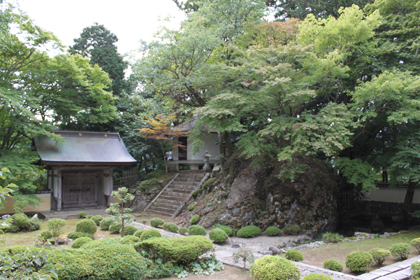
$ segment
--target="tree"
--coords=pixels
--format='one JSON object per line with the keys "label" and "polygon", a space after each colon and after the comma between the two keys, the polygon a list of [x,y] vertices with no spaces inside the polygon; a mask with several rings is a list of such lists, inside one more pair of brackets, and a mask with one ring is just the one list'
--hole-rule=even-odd
{"label": "tree", "polygon": [[128,202],[132,201],[135,197],[131,194],[129,193],[127,188],[126,187],[122,187],[117,190],[112,192],[112,196],[114,199],[118,199],[119,203],[111,203],[110,207],[106,210],[107,214],[114,216],[114,217],[119,223],[120,221],[122,226],[121,231],[121,237],[125,236],[124,235],[124,229],[125,223],[129,223],[133,221],[134,220],[132,214],[131,216],[132,209],[128,207],[126,208]]}
{"label": "tree", "polygon": [[54,218],[48,221],[48,228],[50,232],[51,232],[55,239],[55,246],[58,246],[58,242],[57,238],[62,232],[63,234],[62,228],[67,224],[65,220],[64,219]]}

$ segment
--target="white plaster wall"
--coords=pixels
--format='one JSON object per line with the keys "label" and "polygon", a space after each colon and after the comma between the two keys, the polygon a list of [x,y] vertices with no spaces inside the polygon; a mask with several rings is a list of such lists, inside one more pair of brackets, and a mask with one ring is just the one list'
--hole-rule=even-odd
{"label": "white plaster wall", "polygon": [[[366,194],[366,200],[373,201],[392,202],[403,203],[406,193],[407,188],[380,188],[377,190],[372,191],[368,194]],[[413,203],[420,203],[420,189],[416,189],[414,195],[413,199]]]}
{"label": "white plaster wall", "polygon": [[218,135],[214,133],[211,134],[208,134],[204,135],[202,139],[204,142],[204,146],[200,147],[200,151],[195,154],[192,153],[193,147],[192,141],[188,138],[187,147],[187,160],[203,160],[203,154],[204,156],[206,149],[211,156],[210,159],[211,160],[217,159],[220,154],[220,150],[219,145],[216,145],[216,142],[218,142]]}
{"label": "white plaster wall", "polygon": [[110,196],[113,190],[113,178],[112,173],[113,175],[113,169],[111,168],[109,169],[105,169],[104,172],[103,184],[104,186],[104,195],[106,195]]}

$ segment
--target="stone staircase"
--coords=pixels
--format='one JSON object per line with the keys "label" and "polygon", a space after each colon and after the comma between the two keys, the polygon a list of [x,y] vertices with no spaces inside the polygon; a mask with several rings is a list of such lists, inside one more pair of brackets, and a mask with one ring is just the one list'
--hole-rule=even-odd
{"label": "stone staircase", "polygon": [[209,173],[199,172],[183,172],[177,174],[175,178],[160,192],[144,210],[157,214],[168,216],[176,216],[191,196],[191,193],[195,190],[201,187],[205,180],[209,177]]}

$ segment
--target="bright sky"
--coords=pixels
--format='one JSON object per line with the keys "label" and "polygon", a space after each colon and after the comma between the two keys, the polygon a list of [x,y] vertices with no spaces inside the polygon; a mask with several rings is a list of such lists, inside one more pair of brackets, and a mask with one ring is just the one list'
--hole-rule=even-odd
{"label": "bright sky", "polygon": [[[150,41],[153,39],[153,35],[158,29],[158,27],[164,25],[173,29],[177,29],[180,23],[185,17],[184,13],[178,9],[172,0],[121,0],[117,1],[103,0],[73,0],[69,1],[59,0],[17,0],[17,6],[26,13],[41,27],[46,30],[53,32],[62,42],[66,46],[73,45],[73,39],[79,37],[84,28],[92,25],[96,22],[103,25],[118,37],[119,41],[117,45],[120,55],[139,48],[139,40]],[[169,15],[171,18],[170,22],[164,23],[163,19],[167,18]]]}

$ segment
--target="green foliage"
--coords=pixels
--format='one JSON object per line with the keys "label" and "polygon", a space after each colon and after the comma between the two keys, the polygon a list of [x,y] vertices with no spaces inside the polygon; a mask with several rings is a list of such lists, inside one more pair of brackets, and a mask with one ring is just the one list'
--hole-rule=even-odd
{"label": "green foliage", "polygon": [[53,237],[53,233],[52,235],[51,231],[43,230],[45,231],[40,232],[39,236],[40,236],[41,239],[45,241]]}
{"label": "green foliage", "polygon": [[76,224],[76,231],[81,232],[93,234],[95,234],[97,230],[97,226],[95,222],[93,220],[89,219],[85,219],[80,221]]}
{"label": "green foliage", "polygon": [[311,273],[307,275],[302,279],[305,280],[335,280],[331,277],[326,275],[315,273]]}
{"label": "green foliage", "polygon": [[204,227],[203,227],[199,225],[191,225],[188,229],[188,233],[190,236],[195,235],[200,235],[204,236],[206,235],[206,231],[205,231]]}
{"label": "green foliage", "polygon": [[158,179],[154,178],[151,179],[142,181],[138,187],[136,189],[142,192],[144,192],[150,190],[154,188],[162,188],[162,185]]}
{"label": "green foliage", "polygon": [[79,212],[78,214],[78,218],[81,219],[86,218],[86,213],[84,212]]}
{"label": "green foliage", "polygon": [[20,230],[29,230],[30,226],[30,221],[28,217],[23,213],[20,213],[12,215],[12,224],[16,226]]}
{"label": "green foliage", "polygon": [[196,214],[192,216],[190,220],[190,223],[194,225],[195,224],[199,221],[200,216],[197,214]]}
{"label": "green foliage", "polygon": [[233,253],[233,259],[235,263],[238,263],[240,259],[243,263],[243,268],[244,270],[246,269],[246,265],[247,261],[251,266],[254,263],[255,259],[252,249],[248,248],[240,247],[237,251]]}
{"label": "green foliage", "polygon": [[37,218],[31,218],[30,221],[30,231],[32,231],[39,230],[41,226],[40,220]]}
{"label": "green foliage", "polygon": [[285,226],[283,230],[284,234],[289,235],[296,235],[300,233],[301,232],[301,228],[297,225],[291,224],[289,224]]}
{"label": "green foliage", "polygon": [[122,225],[121,222],[115,222],[115,221],[110,224],[109,229],[110,232],[115,234],[116,233],[120,233],[121,229],[122,229]]}
{"label": "green foliage", "polygon": [[171,261],[175,263],[187,264],[197,259],[203,254],[213,249],[213,243],[208,238],[200,236],[186,236],[188,237],[166,238],[155,238],[143,241],[135,245],[137,251],[145,251],[148,257],[154,260],[161,259],[165,262]]}
{"label": "green foliage", "polygon": [[281,233],[281,229],[278,228],[274,226],[271,226],[267,228],[266,231],[265,231],[267,235],[272,236],[276,236],[280,234]]}
{"label": "green foliage", "polygon": [[416,280],[420,279],[420,262],[418,261],[411,263],[411,271],[412,277]]}
{"label": "green foliage", "polygon": [[93,217],[89,218],[95,222],[97,226],[100,226],[100,224],[103,219],[103,217],[99,215],[94,215],[96,216],[91,216]]}
{"label": "green foliage", "polygon": [[368,251],[372,256],[374,260],[377,265],[381,265],[385,260],[385,259],[391,255],[391,252],[388,250],[380,248],[374,248]]}
{"label": "green foliage", "polygon": [[112,192],[112,197],[118,199],[119,203],[111,203],[110,207],[106,211],[106,213],[113,216],[115,220],[121,223],[121,236],[124,236],[124,231],[125,223],[131,223],[134,219],[132,215],[131,216],[132,208],[125,208],[126,205],[135,198],[129,191],[126,187],[122,187],[117,190]]}
{"label": "green foliage", "polygon": [[148,220],[147,219],[143,219],[142,218],[141,223],[145,225],[145,223],[146,225]]}
{"label": "green foliage", "polygon": [[187,211],[191,211],[190,212],[194,210],[195,206],[195,202],[192,202],[192,203],[188,205],[187,209],[189,210]]}
{"label": "green foliage", "polygon": [[140,242],[140,238],[137,237],[133,235],[130,235],[123,237],[121,241],[122,244],[127,244],[131,243],[133,244],[139,242]]}
{"label": "green foliage", "polygon": [[202,192],[202,189],[200,189],[202,188],[198,189],[194,191],[193,191],[191,195],[194,199],[198,197],[198,194],[199,196]]}
{"label": "green foliage", "polygon": [[336,233],[327,232],[322,235],[322,241],[326,242],[327,243],[336,243],[341,242],[344,237],[337,233]]}
{"label": "green foliage", "polygon": [[133,225],[128,225],[124,227],[124,236],[134,235],[134,234],[137,230],[137,228]]}
{"label": "green foliage", "polygon": [[175,223],[169,222],[165,222],[163,225],[163,229],[167,231],[175,233],[178,232],[178,227]]}
{"label": "green foliage", "polygon": [[109,230],[110,225],[115,221],[114,218],[108,217],[104,218],[100,223],[100,226],[101,230]]}
{"label": "green foliage", "polygon": [[343,271],[344,268],[342,264],[338,261],[334,259],[328,259],[323,262],[323,267],[327,269],[340,272]]}
{"label": "green foliage", "polygon": [[208,179],[203,183],[202,187],[203,189],[207,189],[211,184],[217,180],[217,178],[215,177],[213,177]]}
{"label": "green foliage", "polygon": [[345,264],[347,268],[354,272],[365,272],[368,268],[369,267],[374,264],[374,261],[372,255],[366,251],[358,250],[359,251],[354,251],[347,255]]}
{"label": "green foliage", "polygon": [[69,233],[68,232],[67,236],[70,240],[71,239],[75,240],[81,237],[87,237],[93,239],[93,234],[89,233],[74,231],[73,231]]}
{"label": "green foliage", "polygon": [[215,223],[214,228],[219,228],[226,232],[226,233],[229,237],[234,236],[234,232],[232,228],[228,226],[217,224],[216,225]]}
{"label": "green foliage", "polygon": [[136,231],[133,236],[140,238],[142,233],[147,230],[145,229],[140,229]]}
{"label": "green foliage", "polygon": [[417,239],[413,239],[410,243],[411,246],[414,247],[420,254],[420,238],[415,238]]}
{"label": "green foliage", "polygon": [[[10,197],[14,190],[14,189],[18,187],[14,184],[8,184],[6,187],[0,186],[0,207],[4,201],[5,201],[6,197]],[[10,170],[7,168],[3,167],[2,169],[1,167],[0,179],[4,180],[6,177],[2,174],[9,173],[10,173]]]}
{"label": "green foliage", "polygon": [[219,228],[214,228],[216,229],[212,229],[209,233],[209,238],[215,243],[221,243],[225,242],[228,238],[229,237],[226,233],[226,232]]}
{"label": "green foliage", "polygon": [[239,237],[242,237],[249,238],[258,236],[261,232],[261,229],[258,227],[253,225],[249,225],[242,228],[238,231],[236,235]]}
{"label": "green foliage", "polygon": [[[62,229],[67,223],[64,219],[54,218],[50,220],[49,220],[47,224],[50,231],[53,235],[55,238],[61,234],[62,233],[63,233]],[[77,227],[76,228],[77,230]]]}
{"label": "green foliage", "polygon": [[251,276],[255,279],[262,279],[285,280],[296,280],[300,279],[300,271],[297,266],[292,263],[288,260],[282,258],[278,256],[265,256],[255,261],[251,268],[250,272]]}
{"label": "green foliage", "polygon": [[71,248],[77,249],[78,248],[79,248],[86,243],[91,242],[92,240],[91,238],[87,237],[80,237],[73,241],[73,242],[71,246]]}
{"label": "green foliage", "polygon": [[293,249],[288,251],[287,251],[285,255],[285,258],[289,260],[296,261],[302,261],[304,259],[303,256],[302,252]]}
{"label": "green foliage", "polygon": [[188,232],[188,229],[185,227],[180,227],[179,229],[179,233],[183,235],[186,235],[184,234]]}
{"label": "green foliage", "polygon": [[392,256],[399,259],[403,260],[407,259],[409,254],[410,254],[410,245],[405,243],[398,243],[393,245],[392,245],[390,249],[388,250],[390,251]]}
{"label": "green foliage", "polygon": [[155,227],[162,226],[165,222],[160,218],[152,218],[150,221],[150,225],[153,227]]}
{"label": "green foliage", "polygon": [[87,215],[87,219],[92,219],[93,215]]}
{"label": "green foliage", "polygon": [[142,241],[147,240],[153,238],[158,238],[162,236],[159,230],[155,229],[146,229],[140,236],[140,240]]}

